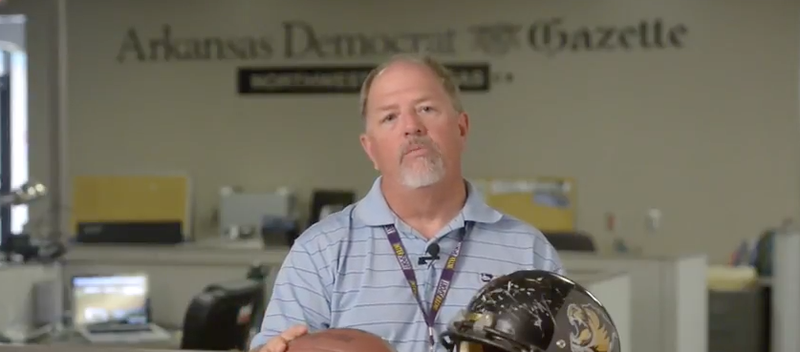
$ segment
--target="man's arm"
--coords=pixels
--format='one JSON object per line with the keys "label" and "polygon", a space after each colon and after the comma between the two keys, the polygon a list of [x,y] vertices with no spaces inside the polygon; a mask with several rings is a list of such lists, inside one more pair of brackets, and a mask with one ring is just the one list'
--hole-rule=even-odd
{"label": "man's arm", "polygon": [[324,272],[326,264],[322,253],[316,252],[309,252],[303,244],[297,242],[291,249],[278,273],[264,317],[261,330],[253,339],[250,344],[251,351],[267,343],[268,340],[294,325],[306,325],[310,331],[326,328],[330,322],[330,296],[329,283]]}

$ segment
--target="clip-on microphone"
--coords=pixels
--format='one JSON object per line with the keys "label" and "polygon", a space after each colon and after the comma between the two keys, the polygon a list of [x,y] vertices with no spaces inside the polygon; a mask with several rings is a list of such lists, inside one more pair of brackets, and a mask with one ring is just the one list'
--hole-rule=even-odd
{"label": "clip-on microphone", "polygon": [[418,265],[423,265],[431,263],[439,259],[440,247],[437,243],[433,243],[427,247],[426,253],[429,255],[419,257],[418,261]]}

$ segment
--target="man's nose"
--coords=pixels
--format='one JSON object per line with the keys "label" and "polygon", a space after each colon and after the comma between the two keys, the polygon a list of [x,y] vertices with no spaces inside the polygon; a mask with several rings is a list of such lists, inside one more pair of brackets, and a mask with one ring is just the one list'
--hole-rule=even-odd
{"label": "man's nose", "polygon": [[425,135],[427,132],[426,128],[419,115],[413,112],[408,113],[402,115],[403,122],[404,132],[406,136],[413,135]]}

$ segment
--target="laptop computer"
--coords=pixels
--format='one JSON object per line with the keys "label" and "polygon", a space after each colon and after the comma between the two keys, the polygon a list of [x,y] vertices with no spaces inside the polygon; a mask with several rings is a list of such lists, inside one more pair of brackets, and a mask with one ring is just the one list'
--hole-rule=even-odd
{"label": "laptop computer", "polygon": [[170,333],[152,322],[150,314],[148,278],[145,274],[130,274],[126,275],[90,276],[77,276],[72,278],[72,300],[73,324],[77,332],[91,343],[136,343],[162,341],[171,339]]}

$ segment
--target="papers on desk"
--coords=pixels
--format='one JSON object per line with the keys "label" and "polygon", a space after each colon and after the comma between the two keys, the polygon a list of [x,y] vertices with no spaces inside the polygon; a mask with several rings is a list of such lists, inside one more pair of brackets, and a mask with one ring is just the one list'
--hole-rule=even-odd
{"label": "papers on desk", "polygon": [[707,273],[707,284],[709,290],[724,291],[736,291],[746,289],[754,286],[758,284],[758,276],[756,271],[753,267],[747,266],[736,266],[738,267],[716,265],[718,266],[709,266]]}
{"label": "papers on desk", "polygon": [[34,341],[54,332],[56,327],[54,324],[49,324],[38,328],[32,328],[20,325],[13,325],[0,332],[0,341],[15,344],[23,344]]}

